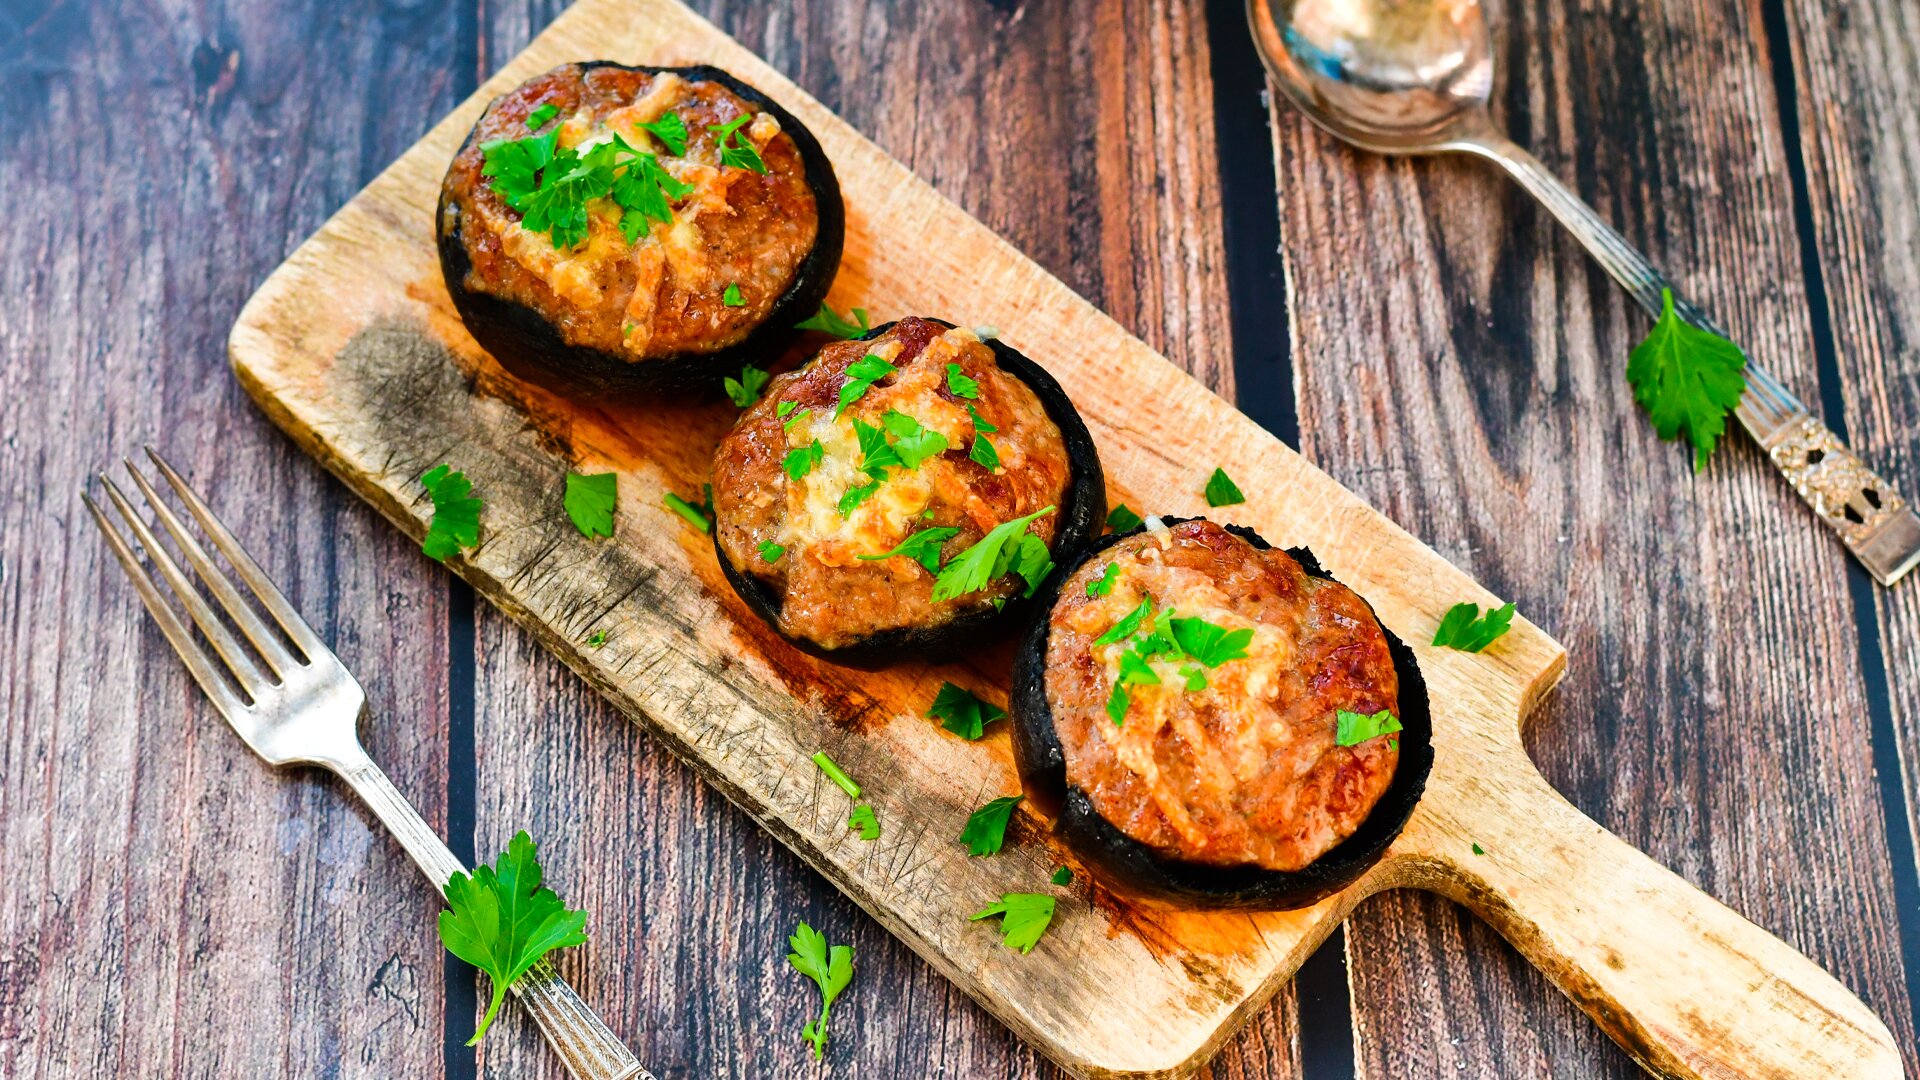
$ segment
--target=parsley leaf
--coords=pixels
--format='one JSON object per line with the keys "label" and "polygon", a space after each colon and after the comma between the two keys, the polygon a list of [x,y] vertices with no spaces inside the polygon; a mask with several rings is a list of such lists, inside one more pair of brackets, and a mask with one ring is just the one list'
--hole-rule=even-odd
{"label": "parsley leaf", "polygon": [[849,310],[856,323],[840,316],[827,304],[823,303],[818,312],[813,316],[797,324],[796,329],[822,331],[842,339],[859,337],[870,329],[866,309],[856,307]]}
{"label": "parsley leaf", "polygon": [[809,474],[824,458],[824,448],[817,438],[809,445],[789,450],[782,460],[782,468],[791,481],[797,482]]}
{"label": "parsley leaf", "polygon": [[481,145],[484,161],[481,175],[492,178],[491,190],[512,210],[524,213],[525,202],[539,186],[538,174],[554,159],[557,142],[557,130],[543,135],[516,140],[494,140]]}
{"label": "parsley leaf", "polygon": [[969,459],[991,471],[998,471],[1001,463],[996,449],[984,434],[976,433],[969,452]]}
{"label": "parsley leaf", "polygon": [[445,947],[457,957],[488,973],[492,988],[491,1003],[467,1046],[476,1045],[492,1024],[508,989],[550,951],[586,943],[584,911],[566,909],[553,890],[542,887],[542,870],[536,856],[536,846],[524,830],[516,834],[493,868],[481,863],[470,875],[455,872],[444,889],[448,908],[438,915],[438,932]]}
{"label": "parsley leaf", "polygon": [[794,969],[814,981],[823,996],[820,1016],[803,1027],[803,1037],[811,1046],[816,1060],[823,1056],[831,1004],[849,984],[852,976],[852,948],[846,945],[829,946],[825,937],[802,921],[789,939],[790,951],[787,960]]}
{"label": "parsley leaf", "polygon": [[1230,631],[1223,627],[1198,618],[1171,618],[1170,623],[1172,639],[1184,653],[1210,668],[1216,668],[1228,661],[1247,657],[1246,647],[1252,642],[1254,634],[1253,628],[1243,628]]}
{"label": "parsley leaf", "polygon": [[758,552],[763,561],[770,563],[777,562],[784,554],[786,550],[785,546],[769,540],[761,542],[758,546]]}
{"label": "parsley leaf", "polygon": [[846,489],[837,505],[837,510],[842,517],[848,517],[863,502],[877,492],[884,480],[884,475],[870,475],[867,483]]}
{"label": "parsley leaf", "polygon": [[1462,601],[1450,608],[1437,628],[1431,644],[1472,653],[1479,653],[1508,631],[1516,607],[1511,602],[1496,609],[1489,610],[1484,617],[1480,616],[1478,604]]}
{"label": "parsley leaf", "polygon": [[968,402],[967,409],[970,418],[975,428],[977,433],[997,433],[999,429],[993,424],[980,415],[976,407],[972,402]]}
{"label": "parsley leaf", "polygon": [[770,378],[769,372],[749,364],[743,367],[738,381],[731,376],[724,378],[724,388],[728,397],[736,407],[743,409],[753,404],[757,400]]}
{"label": "parsley leaf", "polygon": [[1336,744],[1343,747],[1351,747],[1378,737],[1402,731],[1400,723],[1389,710],[1382,710],[1370,716],[1343,710],[1336,710]]}
{"label": "parsley leaf", "polygon": [[1104,645],[1116,643],[1132,636],[1152,612],[1152,598],[1144,595],[1138,605],[1114,624],[1094,641],[1093,645]]}
{"label": "parsley leaf", "polygon": [[1222,469],[1217,467],[1206,483],[1204,494],[1209,507],[1221,507],[1245,503],[1245,497],[1241,491]]}
{"label": "parsley leaf", "polygon": [[905,556],[918,562],[931,573],[938,573],[942,545],[961,531],[953,527],[929,527],[915,532],[890,551],[876,555],[860,555],[855,558],[864,561],[876,561],[898,556]]}
{"label": "parsley leaf", "polygon": [[1065,886],[1071,883],[1074,875],[1069,867],[1061,866],[1050,877],[1051,883],[1056,886]]}
{"label": "parsley leaf", "polygon": [[882,418],[882,424],[895,438],[894,449],[901,463],[910,470],[917,470],[924,461],[945,452],[949,444],[945,436],[939,432],[924,427],[914,417],[896,410],[889,410]]}
{"label": "parsley leaf", "polygon": [[969,918],[972,922],[998,915],[1002,917],[1001,927],[1004,945],[1021,950],[1023,954],[1030,953],[1050,923],[1055,909],[1055,898],[1049,895],[1022,893],[1002,894],[1001,900]]}
{"label": "parsley leaf", "polygon": [[834,415],[836,420],[846,407],[861,398],[875,382],[896,373],[898,369],[888,361],[876,355],[869,353],[848,366],[845,373],[849,380],[840,387],[838,402]]}
{"label": "parsley leaf", "polygon": [[752,118],[744,114],[723,125],[710,125],[708,130],[716,135],[723,166],[748,169],[764,176],[769,172],[757,148],[740,129]]}
{"label": "parsley leaf", "polygon": [[422,550],[429,557],[441,562],[463,549],[471,549],[477,545],[479,514],[484,501],[470,496],[471,482],[460,472],[451,471],[450,466],[443,463],[421,476],[421,483],[426,488],[434,508],[434,515],[422,544]]}
{"label": "parsley leaf", "polygon": [[1003,846],[1005,832],[1014,808],[1025,796],[1013,795],[994,799],[970,815],[959,840],[968,845],[971,857],[996,854]]}
{"label": "parsley leaf", "polygon": [[739,284],[730,282],[723,291],[722,302],[724,306],[737,308],[746,306]]}
{"label": "parsley leaf", "polygon": [[690,503],[675,493],[669,491],[663,494],[662,501],[667,508],[673,511],[702,533],[710,532],[711,523],[703,508]]}
{"label": "parsley leaf", "polygon": [[588,202],[609,195],[616,180],[603,155],[597,154],[583,159],[573,149],[558,150],[541,173],[539,186],[523,199],[522,226],[530,232],[546,233],[555,249],[573,248],[584,242],[588,234]]}
{"label": "parsley leaf", "polygon": [[977,380],[963,373],[962,365],[956,363],[946,363],[947,383],[949,391],[958,397],[969,399],[977,399],[979,394],[979,385]]}
{"label": "parsley leaf", "polygon": [[525,125],[529,130],[537,131],[560,112],[559,107],[551,103],[545,103],[532,110],[526,118]]}
{"label": "parsley leaf", "polygon": [[1118,563],[1109,563],[1100,578],[1089,582],[1086,588],[1086,592],[1089,597],[1103,597],[1110,594],[1119,572]]}
{"label": "parsley leaf", "polygon": [[590,646],[596,649],[602,647],[606,643],[607,637],[607,632],[603,629],[596,632],[588,638],[586,643]]}
{"label": "parsley leaf", "polygon": [[811,755],[811,759],[822,772],[852,799],[859,799],[862,789],[843,771],[832,760],[824,750]]}
{"label": "parsley leaf", "polygon": [[849,816],[848,827],[857,833],[863,841],[872,841],[880,836],[880,827],[873,809],[869,804],[862,803],[854,806]]}
{"label": "parsley leaf", "polygon": [[1006,545],[1025,530],[1034,520],[1054,511],[1053,505],[997,526],[971,547],[952,558],[939,573],[932,592],[933,601],[938,602],[987,588],[995,578],[1008,571],[1001,557]]}
{"label": "parsley leaf", "polygon": [[606,473],[586,475],[569,472],[566,477],[563,504],[566,512],[581,534],[590,538],[597,536],[611,536],[613,532],[613,514],[616,503],[617,473]]}
{"label": "parsley leaf", "polygon": [[862,454],[860,468],[876,478],[883,477],[885,468],[903,465],[901,459],[887,439],[885,431],[878,427],[868,424],[856,417],[852,422]]}
{"label": "parsley leaf", "polygon": [[1137,528],[1143,524],[1143,518],[1123,503],[1116,506],[1112,509],[1107,517],[1106,522],[1109,528],[1116,533],[1125,533]]}
{"label": "parsley leaf", "polygon": [[1116,680],[1105,706],[1105,710],[1110,719],[1118,726],[1124,724],[1125,717],[1130,706],[1130,696],[1123,682]]}
{"label": "parsley leaf", "polygon": [[1694,446],[1694,471],[1702,469],[1725,430],[1725,415],[1737,406],[1747,387],[1744,375],[1745,356],[1737,346],[1717,334],[1694,326],[1678,317],[1671,289],[1663,289],[1662,311],[1648,337],[1632,349],[1626,373],[1637,402],[1646,410],[1660,438],[1668,441],[1683,436]]}
{"label": "parsley leaf", "polygon": [[1021,537],[1017,553],[1012,561],[1012,569],[1028,584],[1023,597],[1031,597],[1054,568],[1046,543],[1037,536],[1029,533]]}
{"label": "parsley leaf", "polygon": [[940,719],[945,730],[969,740],[977,740],[983,737],[985,726],[1007,716],[1007,712],[950,682],[943,682],[926,714],[928,718]]}
{"label": "parsley leaf", "polygon": [[677,114],[668,112],[654,121],[637,125],[650,133],[662,143],[670,154],[676,157],[683,156],[686,148],[688,133],[683,119]]}
{"label": "parsley leaf", "polygon": [[1185,666],[1180,669],[1180,673],[1185,680],[1185,689],[1189,692],[1196,693],[1205,689],[1208,685],[1208,679],[1203,670],[1196,666]]}
{"label": "parsley leaf", "polygon": [[647,234],[647,219],[665,224],[672,221],[672,201],[684,198],[694,190],[693,184],[681,182],[662,166],[655,155],[639,153],[616,134],[612,142],[595,148],[593,155],[602,155],[610,174],[615,155],[622,152],[634,158],[612,183],[611,192],[614,202],[622,208],[621,228],[629,244]]}

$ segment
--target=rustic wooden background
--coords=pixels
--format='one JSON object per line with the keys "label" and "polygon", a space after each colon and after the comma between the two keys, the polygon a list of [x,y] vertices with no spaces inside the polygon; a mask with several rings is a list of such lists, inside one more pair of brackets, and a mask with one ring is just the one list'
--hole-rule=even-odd
{"label": "rustic wooden background", "polygon": [[[1054,1076],[1050,1068],[304,458],[256,413],[224,369],[225,332],[249,292],[287,252],[556,13],[550,3],[363,0],[0,3],[0,691],[0,852],[0,1075],[363,1076],[558,1075],[532,1027],[510,1012],[477,1055],[461,1046],[477,1012],[475,979],[437,946],[430,895],[398,850],[317,773],[269,774],[209,712],[92,533],[76,497],[89,475],[149,441],[186,467],[368,686],[368,747],[461,854],[496,852],[517,827],[531,828],[564,895],[590,909],[597,941],[563,966],[658,1075]],[[776,4],[700,0],[696,6],[991,226],[1551,631],[1573,651],[1569,674],[1529,736],[1542,770],[1587,813],[1828,966],[1887,1020],[1913,1064],[1920,899],[1912,828],[1920,766],[1920,583],[1880,592],[1738,441],[1699,478],[1635,413],[1620,372],[1643,318],[1517,190],[1473,162],[1384,162],[1347,151],[1262,99],[1263,83],[1233,0],[907,0]],[[1920,20],[1906,0],[1518,0],[1505,10],[1499,116],[1906,489],[1920,495]],[[1372,900],[1212,1067],[1214,1077],[1627,1076],[1636,1068],[1495,935],[1445,900],[1392,893]],[[856,946],[858,982],[836,1010],[830,1062],[810,1064],[798,1036],[813,994],[784,968],[784,936],[801,917]]]}

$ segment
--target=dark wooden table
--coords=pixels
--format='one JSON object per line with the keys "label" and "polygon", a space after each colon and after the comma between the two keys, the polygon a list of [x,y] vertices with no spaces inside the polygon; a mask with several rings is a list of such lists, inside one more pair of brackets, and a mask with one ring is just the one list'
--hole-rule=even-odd
{"label": "dark wooden table", "polygon": [[[723,1075],[1017,1076],[1058,1074],[301,455],[256,412],[226,371],[222,343],[242,301],[287,252],[557,12],[551,4],[360,0],[127,4],[0,1],[0,696],[5,702],[0,761],[0,1076],[557,1076],[533,1028],[511,1010],[477,1054],[461,1046],[476,1016],[476,979],[439,948],[429,890],[339,785],[315,773],[270,774],[208,710],[93,534],[76,497],[90,474],[150,441],[187,469],[369,686],[368,747],[461,854],[492,854],[521,826],[542,839],[551,879],[592,913],[593,942],[563,966],[661,1078]],[[1571,668],[1529,736],[1540,768],[1588,814],[1829,967],[1887,1020],[1913,1064],[1920,910],[1912,825],[1920,774],[1920,584],[1877,590],[1743,441],[1696,477],[1633,407],[1621,370],[1644,319],[1546,215],[1484,166],[1365,158],[1263,104],[1262,77],[1232,0],[915,0],[767,5],[709,0],[695,4],[939,188],[1567,643]],[[1913,495],[1920,485],[1920,23],[1909,0],[1527,0],[1504,12],[1502,120]],[[1398,892],[1374,898],[1217,1060],[1213,1076],[1627,1076],[1635,1066],[1494,934],[1447,901]],[[836,1013],[830,1063],[811,1064],[797,1035],[814,998],[784,966],[784,936],[801,917],[855,944],[859,976]]]}

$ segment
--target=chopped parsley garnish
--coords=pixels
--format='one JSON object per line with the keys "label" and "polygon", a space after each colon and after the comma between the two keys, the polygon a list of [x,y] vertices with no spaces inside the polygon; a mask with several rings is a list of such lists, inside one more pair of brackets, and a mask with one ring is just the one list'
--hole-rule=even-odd
{"label": "chopped parsley garnish", "polygon": [[854,806],[849,816],[848,827],[857,833],[863,841],[872,841],[880,836],[880,827],[873,809],[869,804],[862,803]]}
{"label": "chopped parsley garnish", "polygon": [[724,306],[737,308],[745,306],[744,297],[737,283],[729,283],[723,291],[722,302]]}
{"label": "chopped parsley garnish", "polygon": [[1003,894],[999,901],[969,918],[971,922],[999,915],[1002,919],[1001,929],[1004,945],[1021,950],[1022,954],[1030,953],[1049,925],[1055,910],[1055,898],[1050,895],[1023,893]]}
{"label": "chopped parsley garnish", "polygon": [[1000,459],[996,449],[984,434],[976,433],[969,452],[969,459],[991,471],[997,471],[1000,467]]}
{"label": "chopped parsley garnish", "polygon": [[1112,509],[1107,517],[1106,522],[1109,528],[1116,533],[1125,533],[1137,528],[1143,524],[1143,519],[1124,503],[1116,506]]}
{"label": "chopped parsley garnish", "polygon": [[776,415],[781,418],[785,418],[797,408],[797,403],[790,400],[783,400],[778,403],[776,407]]}
{"label": "chopped parsley garnish", "polygon": [[877,478],[885,476],[885,468],[904,465],[902,460],[888,440],[884,430],[855,417],[852,422],[862,454],[860,469]]}
{"label": "chopped parsley garnish", "polygon": [[786,547],[768,539],[758,544],[758,552],[763,561],[770,563],[776,562],[785,554]]}
{"label": "chopped parsley garnish", "polygon": [[1071,883],[1074,875],[1070,868],[1063,866],[1056,869],[1049,879],[1054,886],[1065,886]]}
{"label": "chopped parsley garnish", "polygon": [[977,433],[997,433],[999,429],[993,424],[980,415],[976,407],[972,402],[968,402],[966,407],[970,418],[975,428]]}
{"label": "chopped parsley garnish", "polygon": [[1400,732],[1403,727],[1391,711],[1384,709],[1370,716],[1343,710],[1336,710],[1336,744],[1343,747],[1351,747],[1378,737]]}
{"label": "chopped parsley garnish", "polygon": [[589,203],[608,197],[621,209],[620,228],[630,244],[647,233],[647,220],[672,221],[671,203],[690,194],[694,187],[677,179],[661,165],[655,155],[637,151],[617,134],[581,154],[574,148],[556,149],[557,128],[544,134],[517,140],[498,140],[483,144],[483,175],[492,178],[491,188],[508,207],[522,215],[522,226],[532,232],[547,234],[555,249],[577,247],[588,235]]}
{"label": "chopped parsley garnish", "polygon": [[606,643],[607,637],[607,631],[603,629],[596,632],[588,638],[586,643],[591,647],[598,649]]}
{"label": "chopped parsley garnish", "polygon": [[894,438],[893,448],[900,463],[910,470],[917,470],[925,460],[943,453],[948,447],[948,439],[939,432],[924,428],[914,417],[896,410],[890,410],[882,416],[882,424]]}
{"label": "chopped parsley garnish", "polygon": [[811,755],[811,759],[829,779],[852,799],[859,799],[862,789],[835,764],[824,750]]}
{"label": "chopped parsley garnish", "polygon": [[782,460],[782,467],[789,479],[796,482],[802,479],[824,459],[824,449],[818,438],[809,445],[789,450]]}
{"label": "chopped parsley garnish", "polygon": [[665,113],[657,120],[637,125],[658,139],[666,148],[669,153],[676,157],[683,156],[686,148],[688,133],[683,119],[676,113]]}
{"label": "chopped parsley garnish", "polygon": [[884,481],[884,476],[870,475],[867,483],[846,489],[837,505],[837,509],[842,518],[850,516],[855,509],[867,499],[877,492]]}
{"label": "chopped parsley garnish", "polygon": [[1152,612],[1152,598],[1144,595],[1138,605],[1114,624],[1094,641],[1094,646],[1118,643],[1134,635]]}
{"label": "chopped parsley garnish", "polygon": [[551,103],[545,103],[532,110],[526,118],[525,125],[529,130],[537,131],[560,112],[559,107]]}
{"label": "chopped parsley garnish", "polygon": [[834,415],[836,420],[846,407],[861,398],[875,382],[896,373],[898,369],[888,361],[876,355],[869,353],[848,366],[846,373],[848,380],[840,389],[838,403]]}
{"label": "chopped parsley garnish", "polygon": [[710,532],[711,522],[702,507],[692,504],[675,493],[669,491],[663,494],[662,501],[665,506],[683,518],[691,525],[703,533]]}
{"label": "chopped parsley garnish", "polygon": [[797,324],[796,329],[821,331],[842,339],[859,337],[870,329],[868,314],[864,308],[850,308],[850,314],[856,322],[840,316],[828,305],[823,303],[815,315]]}
{"label": "chopped parsley garnish", "polygon": [[[1014,569],[1016,557],[1024,568],[1031,557],[1024,543],[1009,545],[1035,520],[1054,511],[1053,505],[997,526],[976,543],[950,560],[939,573],[932,592],[932,600],[938,602],[985,589],[996,579]],[[1034,537],[1044,558],[1046,545]]]}
{"label": "chopped parsley garnish", "polygon": [[770,378],[769,373],[752,365],[745,365],[742,369],[738,380],[730,376],[725,378],[723,383],[726,394],[735,406],[743,409],[753,404],[759,397]]}
{"label": "chopped parsley garnish", "polygon": [[1089,582],[1086,588],[1086,592],[1089,597],[1103,597],[1110,594],[1119,573],[1119,567],[1117,563],[1108,563],[1101,577]]}
{"label": "chopped parsley garnish", "polygon": [[1180,673],[1185,681],[1185,687],[1188,692],[1196,693],[1205,689],[1208,685],[1208,680],[1206,674],[1201,668],[1193,666],[1185,666],[1180,669]]}
{"label": "chopped parsley garnish", "polygon": [[1013,569],[1028,585],[1023,595],[1031,598],[1054,567],[1046,543],[1032,533],[1021,537],[1019,548],[1013,562]]}
{"label": "chopped parsley garnish", "polygon": [[491,868],[483,863],[468,874],[455,872],[445,886],[446,909],[438,915],[438,933],[445,947],[457,957],[488,973],[492,989],[491,1002],[467,1046],[476,1045],[489,1029],[509,988],[547,954],[557,949],[586,944],[585,911],[567,909],[551,889],[543,887],[536,846],[524,830],[516,834]]}
{"label": "chopped parsley garnish", "polygon": [[553,161],[556,152],[558,131],[551,131],[545,134],[516,140],[496,140],[481,144],[484,159],[482,175],[491,178],[491,189],[510,209],[524,213],[526,200],[539,188],[541,171]]}
{"label": "chopped parsley garnish", "polygon": [[751,120],[751,116],[744,114],[723,125],[710,125],[708,130],[716,135],[723,166],[748,169],[763,175],[769,172],[758,150],[740,129]]}
{"label": "chopped parsley garnish", "polygon": [[811,407],[801,407],[797,412],[793,411],[794,402],[782,402],[779,408],[779,415],[787,417],[783,423],[783,429],[790,432],[795,424],[811,412]]}
{"label": "chopped parsley garnish", "polygon": [[1509,631],[1516,606],[1511,602],[1480,616],[1478,604],[1462,601],[1450,608],[1437,628],[1431,644],[1477,654]]}
{"label": "chopped parsley garnish", "polygon": [[1255,634],[1251,627],[1231,630],[1198,618],[1175,618],[1169,619],[1172,639],[1184,653],[1210,668],[1216,668],[1227,661],[1244,658],[1248,655],[1246,649]]}
{"label": "chopped parsley garnish", "polygon": [[948,540],[957,535],[960,529],[952,527],[931,527],[916,531],[891,550],[882,554],[855,556],[862,561],[876,561],[899,556],[905,556],[919,563],[931,573],[938,573],[942,545]]}
{"label": "chopped parsley garnish", "polygon": [[586,475],[569,472],[566,477],[563,501],[564,509],[581,534],[590,538],[598,536],[611,536],[613,532],[613,515],[616,504],[617,474],[611,472]]}
{"label": "chopped parsley garnish", "polygon": [[978,380],[964,374],[961,364],[956,363],[946,363],[947,383],[949,391],[958,397],[968,399],[977,399],[979,392]]}
{"label": "chopped parsley garnish", "polygon": [[1206,483],[1204,494],[1209,507],[1221,507],[1245,503],[1245,498],[1242,492],[1222,468],[1217,467]]}
{"label": "chopped parsley garnish", "polygon": [[640,154],[616,134],[611,143],[596,148],[589,154],[611,153],[610,147],[634,156],[634,161],[613,181],[612,192],[613,201],[623,209],[619,225],[626,240],[631,245],[648,232],[647,219],[667,224],[672,221],[671,201],[683,199],[694,191],[693,184],[681,182],[665,169],[653,154]]}
{"label": "chopped parsley garnish", "polygon": [[1669,441],[1684,436],[1694,447],[1694,471],[1702,469],[1724,431],[1726,414],[1738,405],[1747,387],[1744,375],[1745,356],[1737,345],[1714,333],[1694,326],[1678,317],[1671,289],[1662,289],[1662,311],[1649,335],[1631,350],[1626,374],[1636,400],[1647,412],[1660,438]]}
{"label": "chopped parsley garnish", "polygon": [[983,737],[986,725],[1006,717],[1007,712],[949,681],[943,683],[926,714],[927,717],[941,720],[943,729],[969,740],[977,740]]}
{"label": "chopped parsley garnish", "polygon": [[1014,808],[1025,796],[1013,795],[994,799],[970,815],[959,840],[968,845],[971,857],[996,854],[1003,846],[1005,832]]}
{"label": "chopped parsley garnish", "polygon": [[821,1011],[817,1020],[803,1026],[803,1037],[811,1046],[816,1060],[823,1056],[831,1004],[849,984],[852,976],[852,948],[846,944],[829,947],[825,937],[802,921],[789,939],[790,951],[787,960],[793,968],[813,981],[822,993]]}
{"label": "chopped parsley garnish", "polygon": [[1484,849],[1476,842],[1471,844],[1471,849],[1474,854],[1479,855],[1484,855],[1485,853]]}
{"label": "chopped parsley garnish", "polygon": [[451,555],[476,546],[478,542],[479,514],[484,504],[480,498],[470,496],[471,482],[460,472],[452,471],[449,465],[443,463],[421,476],[421,483],[426,488],[434,509],[434,514],[422,544],[423,553],[434,560],[443,562]]}

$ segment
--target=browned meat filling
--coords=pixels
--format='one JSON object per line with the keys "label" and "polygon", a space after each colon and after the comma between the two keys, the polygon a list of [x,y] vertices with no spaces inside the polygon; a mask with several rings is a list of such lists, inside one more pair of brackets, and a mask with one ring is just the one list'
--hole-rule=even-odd
{"label": "browned meat filling", "polygon": [[[472,263],[465,287],[532,308],[555,326],[569,345],[594,348],[635,361],[713,351],[738,343],[760,324],[791,283],[819,233],[818,212],[799,151],[777,121],[716,82],[689,82],[675,74],[568,65],[531,80],[492,103],[446,177],[447,214],[458,212],[462,240]],[[540,132],[558,124],[557,148],[581,152],[618,136],[640,152],[656,154],[660,165],[691,192],[671,200],[672,222],[650,222],[646,233],[630,245],[619,224],[622,213],[610,198],[590,203],[587,238],[578,247],[556,248],[548,233],[529,231],[482,174],[487,142],[529,138],[528,115],[550,104],[559,110]],[[750,115],[731,139],[744,138],[757,149],[768,173],[723,163],[717,135],[710,128]],[[641,126],[677,115],[687,135],[683,154],[673,154],[659,136]]]}
{"label": "browned meat filling", "polygon": [[[782,598],[781,631],[835,649],[888,629],[938,627],[959,615],[1024,592],[1027,586],[1015,573],[998,577],[985,589],[934,601],[935,574],[909,553],[880,558],[917,534],[938,530],[926,556],[945,566],[1001,524],[1053,507],[1026,530],[1051,545],[1071,472],[1062,435],[1031,388],[999,367],[992,351],[971,332],[909,317],[874,341],[829,344],[806,368],[776,378],[718,447],[712,476],[720,545],[733,565],[771,585]],[[835,418],[843,389],[868,365],[873,356],[898,370],[875,381]],[[875,471],[867,468],[874,454],[900,459]],[[975,447],[984,438],[992,453]],[[998,457],[993,469],[980,461]]]}
{"label": "browned meat filling", "polygon": [[[1193,521],[1132,536],[1093,557],[1065,582],[1051,617],[1046,663],[1048,700],[1065,757],[1067,782],[1085,792],[1097,811],[1126,835],[1169,856],[1210,865],[1299,870],[1331,849],[1358,827],[1390,784],[1398,758],[1397,739],[1384,735],[1345,748],[1336,744],[1336,711],[1398,713],[1398,681],[1383,631],[1362,599],[1342,585],[1308,575],[1282,550],[1261,550],[1213,523]],[[1153,675],[1123,680],[1124,653],[1157,627],[1164,633],[1175,619],[1200,619],[1236,636],[1243,655],[1211,667],[1189,656],[1157,654],[1147,663]],[[1112,642],[1109,631],[1151,599],[1139,631]],[[1117,682],[1125,682],[1123,723],[1109,712]],[[1186,632],[1188,642],[1207,642],[1212,632]],[[1088,586],[1101,581],[1111,590],[1089,597]]]}

